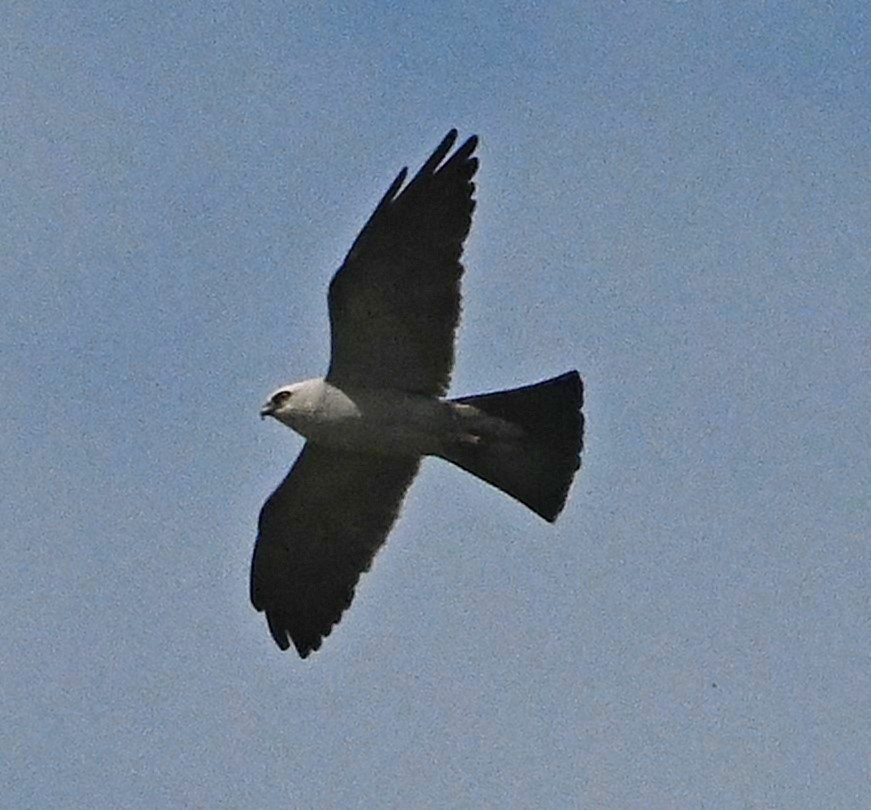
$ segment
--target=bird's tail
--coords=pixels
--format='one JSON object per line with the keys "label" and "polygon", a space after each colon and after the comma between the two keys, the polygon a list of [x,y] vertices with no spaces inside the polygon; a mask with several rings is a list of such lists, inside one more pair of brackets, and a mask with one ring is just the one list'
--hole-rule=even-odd
{"label": "bird's tail", "polygon": [[519,429],[519,438],[504,440],[459,443],[443,453],[446,459],[496,487],[525,505],[548,521],[553,522],[563,508],[574,476],[580,465],[584,419],[581,409],[583,402],[583,385],[577,370],[535,384],[515,389],[451,400],[456,403],[471,406],[491,417],[496,417]]}

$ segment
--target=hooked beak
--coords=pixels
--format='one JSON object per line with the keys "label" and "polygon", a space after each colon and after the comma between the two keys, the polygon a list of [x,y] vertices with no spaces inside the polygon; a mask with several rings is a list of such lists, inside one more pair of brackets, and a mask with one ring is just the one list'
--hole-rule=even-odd
{"label": "hooked beak", "polygon": [[260,412],[259,411],[261,420],[265,419],[266,417],[274,414],[274,407],[271,402],[267,402],[261,407]]}

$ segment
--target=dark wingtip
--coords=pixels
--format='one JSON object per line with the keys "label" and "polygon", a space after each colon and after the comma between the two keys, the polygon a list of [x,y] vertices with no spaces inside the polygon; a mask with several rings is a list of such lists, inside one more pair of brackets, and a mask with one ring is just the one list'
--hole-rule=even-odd
{"label": "dark wingtip", "polygon": [[282,651],[286,651],[290,645],[287,636],[287,631],[271,614],[267,613],[267,621],[270,633],[276,644]]}
{"label": "dark wingtip", "polygon": [[300,658],[305,659],[313,652],[317,651],[321,646],[323,638],[318,637],[312,638],[311,637],[304,639],[299,639],[293,638],[294,646]]}
{"label": "dark wingtip", "polygon": [[451,128],[445,136],[442,142],[441,147],[447,146],[448,149],[454,142],[458,136],[458,130],[455,128]]}
{"label": "dark wingtip", "polygon": [[266,616],[270,634],[281,651],[287,651],[292,643],[300,658],[304,659],[308,657],[310,653],[319,649],[323,638],[316,636],[296,637],[290,631],[280,616],[267,612]]}
{"label": "dark wingtip", "polygon": [[469,138],[459,147],[456,150],[444,164],[440,171],[449,170],[453,167],[461,167],[461,171],[470,181],[477,171],[478,167],[478,157],[471,157],[478,144],[478,137],[474,135]]}
{"label": "dark wingtip", "polygon": [[465,156],[467,156],[474,152],[479,144],[479,137],[475,134],[473,134],[461,145],[457,151]]}
{"label": "dark wingtip", "polygon": [[415,180],[433,173],[441,163],[452,147],[458,135],[457,129],[451,129],[427,160],[417,174]]}
{"label": "dark wingtip", "polygon": [[[451,158],[451,161],[463,161],[471,155],[479,145],[479,136],[476,134],[472,134],[458,148]],[[446,154],[454,143],[459,135],[457,129],[452,128],[445,137],[436,152],[440,151],[444,148]]]}

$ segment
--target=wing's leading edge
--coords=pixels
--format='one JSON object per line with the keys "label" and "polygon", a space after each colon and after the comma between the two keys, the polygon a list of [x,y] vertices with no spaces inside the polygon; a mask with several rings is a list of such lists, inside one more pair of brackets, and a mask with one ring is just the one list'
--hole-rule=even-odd
{"label": "wing's leading edge", "polygon": [[403,188],[407,172],[404,168],[384,195],[330,284],[331,358],[327,379],[339,385],[389,388],[441,397],[447,392],[454,360],[454,337],[460,313],[461,254],[475,205],[473,177],[479,163],[473,155],[478,139],[472,136],[447,157],[457,138],[457,130],[451,130],[413,179]]}
{"label": "wing's leading edge", "polygon": [[257,539],[252,563],[250,589],[252,603],[257,610],[265,612],[271,634],[280,648],[285,651],[292,641],[301,658],[318,649],[353,599],[355,586],[361,573],[367,570],[396,519],[406,491],[419,468],[418,458],[380,456],[340,451],[308,443],[282,483],[269,498],[260,513]]}

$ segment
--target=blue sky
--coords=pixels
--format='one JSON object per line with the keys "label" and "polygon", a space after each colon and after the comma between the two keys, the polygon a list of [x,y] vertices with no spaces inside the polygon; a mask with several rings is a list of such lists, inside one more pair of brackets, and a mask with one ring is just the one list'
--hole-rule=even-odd
{"label": "blue sky", "polygon": [[[0,275],[1,571],[0,770],[9,807],[373,807],[866,808],[871,805],[870,500],[871,480],[871,77],[866,4],[781,1],[509,4],[257,3],[11,3],[0,10]],[[302,445],[287,429],[257,419],[261,400],[281,382],[322,374],[329,353],[325,287],[372,207],[402,165],[417,166],[451,126],[481,135],[478,206],[467,249],[464,311],[453,390],[457,395],[519,385],[577,367],[586,381],[588,430],[583,470],[555,527],[441,461],[427,461],[395,529],[341,624],[308,662],[278,652],[247,600],[247,573],[258,510]]]}

